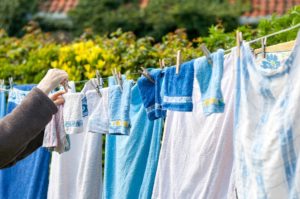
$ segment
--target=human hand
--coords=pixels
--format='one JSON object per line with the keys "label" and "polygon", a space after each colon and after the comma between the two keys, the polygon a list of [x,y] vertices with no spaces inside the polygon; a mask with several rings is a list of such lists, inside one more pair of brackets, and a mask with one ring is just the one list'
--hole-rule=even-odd
{"label": "human hand", "polygon": [[47,95],[53,90],[57,87],[59,86],[59,84],[63,83],[63,82],[68,80],[68,75],[65,71],[57,69],[50,69],[44,77],[40,82],[37,87],[38,88],[41,90]]}
{"label": "human hand", "polygon": [[65,101],[63,97],[61,96],[66,93],[63,89],[62,91],[59,91],[49,96],[49,97],[54,103],[54,104],[58,106],[59,105],[65,104],[64,103]]}

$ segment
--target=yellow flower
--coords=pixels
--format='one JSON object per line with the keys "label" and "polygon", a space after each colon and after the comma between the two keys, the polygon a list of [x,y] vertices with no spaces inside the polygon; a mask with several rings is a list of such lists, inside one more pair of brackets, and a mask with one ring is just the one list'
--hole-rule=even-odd
{"label": "yellow flower", "polygon": [[57,61],[53,61],[52,63],[51,61],[51,65],[53,68],[57,68],[58,64],[58,62]]}

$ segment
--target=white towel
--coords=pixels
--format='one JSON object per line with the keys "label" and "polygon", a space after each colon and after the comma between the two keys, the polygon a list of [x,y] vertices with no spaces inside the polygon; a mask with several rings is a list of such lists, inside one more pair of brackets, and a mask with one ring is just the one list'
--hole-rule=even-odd
{"label": "white towel", "polygon": [[67,134],[75,134],[82,133],[84,129],[83,126],[83,118],[87,116],[88,114],[86,99],[83,93],[68,93],[64,95],[63,95],[65,102],[63,111],[63,115],[65,130]]}
{"label": "white towel", "polygon": [[[102,134],[98,134],[86,132],[83,144],[83,149],[81,158],[79,168],[77,179],[77,184],[78,198],[85,199],[91,199],[89,198],[97,199],[101,199],[102,195]],[[96,111],[95,107],[98,107],[98,105],[102,104],[103,98],[101,98],[95,90],[91,91],[87,91],[86,95],[89,113],[89,119]],[[101,120],[101,117],[96,119]]]}
{"label": "white towel", "polygon": [[109,89],[107,88],[103,88],[105,89],[101,89],[101,94],[102,96],[94,111],[93,112],[89,117],[88,126],[87,125],[88,131],[88,132],[95,133],[100,133],[104,134],[108,133],[109,125],[109,107],[108,98]]}

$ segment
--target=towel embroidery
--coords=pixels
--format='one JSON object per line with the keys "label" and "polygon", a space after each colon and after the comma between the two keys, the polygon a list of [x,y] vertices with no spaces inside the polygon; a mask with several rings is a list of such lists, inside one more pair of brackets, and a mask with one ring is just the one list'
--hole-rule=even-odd
{"label": "towel embroidery", "polygon": [[82,99],[82,115],[83,117],[87,117],[88,115],[88,111],[87,98],[85,97],[83,98]]}
{"label": "towel embroidery", "polygon": [[211,98],[207,98],[209,99],[205,99],[203,102],[203,106],[209,106],[214,104],[217,105],[224,105],[224,103],[223,99]]}
{"label": "towel embroidery", "polygon": [[164,102],[169,103],[187,103],[192,102],[192,97],[189,96],[175,97],[164,96]]}
{"label": "towel embroidery", "polygon": [[149,113],[153,111],[159,109],[157,110],[161,110],[162,109],[162,105],[161,104],[155,103],[155,104],[147,108],[146,107],[146,112]]}
{"label": "towel embroidery", "polygon": [[83,125],[83,121],[82,120],[79,120],[75,121],[66,121],[64,124],[66,128],[79,127]]}
{"label": "towel embroidery", "polygon": [[111,126],[116,126],[129,127],[129,123],[125,121],[118,120],[116,121],[111,121]]}

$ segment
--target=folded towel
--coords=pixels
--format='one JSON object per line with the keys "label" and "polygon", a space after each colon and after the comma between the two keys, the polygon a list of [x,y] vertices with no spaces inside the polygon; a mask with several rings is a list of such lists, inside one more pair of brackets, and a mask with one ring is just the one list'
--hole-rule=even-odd
{"label": "folded towel", "polygon": [[156,83],[153,83],[143,76],[138,79],[137,83],[143,102],[145,108],[148,116],[149,120],[154,120],[163,117],[165,117],[166,111],[162,109],[162,105],[161,90],[162,82],[164,75],[164,71],[160,69],[154,69],[149,72],[149,74],[155,82]]}
{"label": "folded towel", "polygon": [[85,95],[82,93],[68,93],[63,95],[65,102],[63,110],[63,118],[64,122],[65,130],[67,134],[72,134],[81,133],[84,131],[83,124],[83,118],[87,116],[88,116],[87,101]]}
{"label": "folded towel", "polygon": [[201,57],[195,60],[194,64],[195,68],[196,77],[198,81],[200,87],[203,110],[204,114],[207,116],[213,113],[219,113],[224,111],[224,103],[221,88],[221,82],[223,75],[224,54],[224,50],[220,49],[216,52],[211,54],[211,56],[213,63],[213,67],[209,64],[206,57]]}
{"label": "folded towel", "polygon": [[95,106],[93,113],[89,116],[88,127],[87,125],[88,132],[96,133],[100,133],[104,134],[108,133],[109,127],[109,103],[108,105],[109,98],[108,94],[109,90],[108,88],[103,88],[105,89],[101,89],[101,93],[102,97],[99,99],[99,103]]}
{"label": "folded towel", "polygon": [[131,80],[124,80],[123,83],[123,87],[122,92],[119,86],[120,85],[114,85],[109,87],[109,112],[110,120],[109,133],[112,134],[124,135],[128,135],[130,131],[130,119],[129,115],[130,107],[131,93],[131,89],[133,85],[133,81]]}
{"label": "folded towel", "polygon": [[165,75],[164,84],[163,108],[166,109],[176,111],[190,112],[193,110],[192,95],[193,90],[194,72],[194,60],[187,62],[181,64],[179,74],[176,74],[176,69],[174,66],[166,69]]}
{"label": "folded towel", "polygon": [[43,147],[47,148],[51,151],[55,151],[61,154],[62,153],[67,151],[70,150],[70,143],[67,135],[66,134],[64,127],[63,114],[63,105],[59,106],[58,107],[58,112],[54,115],[53,115],[52,119],[47,125],[45,129],[43,143]]}

